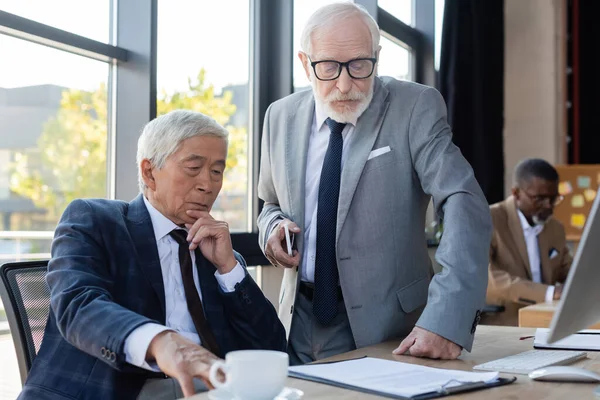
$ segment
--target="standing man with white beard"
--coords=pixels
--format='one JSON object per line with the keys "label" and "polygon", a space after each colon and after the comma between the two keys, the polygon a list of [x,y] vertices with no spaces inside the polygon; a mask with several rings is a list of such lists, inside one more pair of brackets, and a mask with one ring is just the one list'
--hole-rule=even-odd
{"label": "standing man with white beard", "polygon": [[[310,17],[302,34],[302,50],[298,54],[313,90],[293,94],[272,104],[265,115],[258,194],[266,202],[258,220],[260,246],[272,263],[285,268],[280,296],[279,315],[289,336],[288,352],[292,364],[304,363],[398,337],[399,347],[393,352],[433,358],[455,359],[463,348],[470,351],[481,308],[484,304],[491,224],[488,206],[468,164],[452,141],[443,100],[437,90],[421,85],[375,76],[380,49],[378,25],[361,6],[347,2],[323,6]],[[436,214],[444,219],[444,234],[436,256],[444,271],[434,277],[424,235],[425,213],[431,196],[434,201]],[[287,254],[285,225],[297,238],[292,256]]]}
{"label": "standing man with white beard", "polygon": [[494,325],[518,325],[518,310],[527,305],[560,299],[562,292],[562,284],[566,279],[572,260],[571,252],[567,246],[564,227],[560,222],[552,217],[554,207],[562,201],[558,188],[559,176],[554,167],[543,159],[526,159],[519,163],[515,170],[512,194],[505,200],[490,207],[494,228],[490,252],[489,277],[487,300],[489,304],[505,306],[503,312],[485,315],[482,323]]}

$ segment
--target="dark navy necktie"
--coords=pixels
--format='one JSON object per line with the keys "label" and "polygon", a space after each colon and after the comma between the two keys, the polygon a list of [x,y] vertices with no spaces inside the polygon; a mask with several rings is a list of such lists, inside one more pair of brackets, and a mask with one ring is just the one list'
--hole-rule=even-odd
{"label": "dark navy necktie", "polygon": [[329,143],[324,160],[320,180],[318,198],[316,252],[313,305],[313,313],[319,323],[327,326],[337,314],[338,308],[338,288],[339,278],[336,255],[336,236],[337,216],[340,186],[342,152],[343,148],[343,142],[342,131],[346,125],[328,118],[326,122],[331,132]]}

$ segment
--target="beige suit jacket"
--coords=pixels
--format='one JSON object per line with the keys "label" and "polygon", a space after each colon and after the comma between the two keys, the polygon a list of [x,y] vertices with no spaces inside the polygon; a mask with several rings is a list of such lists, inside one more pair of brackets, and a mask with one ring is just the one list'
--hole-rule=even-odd
{"label": "beige suit jacket", "polygon": [[533,282],[524,234],[518,214],[514,197],[510,196],[505,201],[492,205],[490,209],[494,227],[490,251],[490,260],[488,274],[488,287],[486,299],[487,304],[502,305],[506,308],[504,312],[484,316],[481,323],[497,325],[518,325],[518,310],[527,305],[545,301],[545,297],[548,286],[565,281],[572,259],[571,253],[566,244],[566,239],[563,225],[557,220],[552,218],[547,222],[538,237],[541,267],[541,283]]}

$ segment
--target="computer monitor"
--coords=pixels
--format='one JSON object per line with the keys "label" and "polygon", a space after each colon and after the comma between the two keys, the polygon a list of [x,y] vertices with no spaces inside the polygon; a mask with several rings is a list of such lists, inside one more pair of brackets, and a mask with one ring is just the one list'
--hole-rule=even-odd
{"label": "computer monitor", "polygon": [[548,343],[552,343],[565,337],[587,328],[600,320],[600,215],[599,211],[600,203],[600,194],[598,194],[594,201],[569,273],[563,291],[557,312],[553,316],[548,337]]}

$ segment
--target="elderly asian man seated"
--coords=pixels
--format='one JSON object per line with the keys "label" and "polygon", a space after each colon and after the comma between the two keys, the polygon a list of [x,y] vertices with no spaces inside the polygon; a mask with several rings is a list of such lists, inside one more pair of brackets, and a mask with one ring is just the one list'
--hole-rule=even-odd
{"label": "elderly asian man seated", "polygon": [[560,299],[562,292],[562,284],[566,279],[572,260],[570,251],[566,244],[565,230],[562,224],[552,217],[554,207],[562,200],[558,190],[559,176],[554,167],[543,159],[525,159],[515,169],[512,195],[502,202],[492,205],[491,212],[494,228],[490,252],[489,279],[487,294],[487,304],[503,305],[506,311],[483,316],[482,323],[496,325],[518,325],[518,310],[527,305]]}
{"label": "elderly asian man seated", "polygon": [[244,259],[233,250],[227,223],[214,219],[210,212],[222,186],[227,152],[228,132],[211,118],[196,112],[178,110],[157,118],[146,125],[138,142],[137,162],[141,194],[129,203],[115,200],[75,200],[66,209],[56,230],[47,277],[51,295],[51,310],[43,341],[19,399],[170,399],[193,395],[196,391],[206,389],[209,367],[218,358],[236,349],[266,349],[286,351],[285,332],[273,307],[247,272]]}

